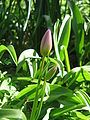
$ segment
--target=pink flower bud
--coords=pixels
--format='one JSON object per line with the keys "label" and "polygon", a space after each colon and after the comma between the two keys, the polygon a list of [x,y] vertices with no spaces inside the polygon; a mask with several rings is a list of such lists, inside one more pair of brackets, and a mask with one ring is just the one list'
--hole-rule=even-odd
{"label": "pink flower bud", "polygon": [[49,28],[45,33],[41,41],[40,52],[43,57],[47,56],[47,54],[48,56],[52,48],[52,39],[51,30]]}

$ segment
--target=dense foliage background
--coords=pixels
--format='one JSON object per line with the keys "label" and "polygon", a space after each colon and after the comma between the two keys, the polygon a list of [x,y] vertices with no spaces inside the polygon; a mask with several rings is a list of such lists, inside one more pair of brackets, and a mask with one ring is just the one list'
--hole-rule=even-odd
{"label": "dense foliage background", "polygon": [[[65,120],[89,120],[90,118],[90,57],[90,0],[0,0],[0,120],[6,120],[10,119],[11,120],[15,119],[30,120]],[[41,40],[45,32],[49,28],[52,33],[53,43],[53,47],[49,57],[45,57],[45,63],[42,71],[40,67],[43,60],[40,53],[40,46]],[[30,118],[32,111],[33,102],[35,101],[35,94],[38,82],[41,77],[41,82],[39,90],[39,95],[37,100],[38,104],[35,110],[35,118]],[[46,80],[45,90],[42,93],[43,84],[45,78]],[[43,105],[40,106],[41,100],[42,96],[44,97],[43,101]],[[39,109],[41,106],[41,110]]]}

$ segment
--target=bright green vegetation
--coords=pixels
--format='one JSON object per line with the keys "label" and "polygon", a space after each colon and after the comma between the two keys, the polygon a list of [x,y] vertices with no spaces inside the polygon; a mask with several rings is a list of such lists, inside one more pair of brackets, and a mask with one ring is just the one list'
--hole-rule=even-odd
{"label": "bright green vegetation", "polygon": [[[0,3],[0,120],[90,120],[90,1],[88,0],[1,0]],[[42,57],[40,53],[40,46],[41,40],[45,32],[49,28],[52,33],[53,43],[53,47],[51,51],[49,56]]]}

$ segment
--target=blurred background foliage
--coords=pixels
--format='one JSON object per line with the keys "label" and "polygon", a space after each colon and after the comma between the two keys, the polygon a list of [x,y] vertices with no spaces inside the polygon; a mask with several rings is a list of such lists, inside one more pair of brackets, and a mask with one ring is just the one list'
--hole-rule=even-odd
{"label": "blurred background foliage", "polygon": [[[70,10],[67,4],[67,0],[0,0],[0,44],[9,45],[11,44],[14,45],[18,55],[25,49],[29,48],[33,48],[39,52],[39,48],[41,39],[43,35],[47,28],[50,28],[52,31],[53,34],[53,28],[54,24],[59,18],[61,24],[65,15],[68,13],[70,14]],[[85,20],[85,29],[86,31],[85,40],[86,38],[85,43],[87,43],[90,38],[90,1],[88,0],[74,0],[82,13]],[[73,32],[72,30],[71,38],[73,38]],[[86,45],[88,49],[88,44],[86,44]],[[72,42],[73,44],[73,39]]]}

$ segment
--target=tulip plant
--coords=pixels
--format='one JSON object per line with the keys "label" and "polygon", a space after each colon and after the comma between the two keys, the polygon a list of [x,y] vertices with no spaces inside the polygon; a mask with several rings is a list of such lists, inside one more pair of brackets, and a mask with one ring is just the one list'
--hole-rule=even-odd
{"label": "tulip plant", "polygon": [[39,90],[41,82],[42,77],[42,73],[44,68],[45,57],[49,56],[50,52],[52,48],[52,37],[50,29],[48,29],[44,35],[41,42],[40,48],[40,52],[42,56],[42,62],[40,66],[40,72],[37,86],[36,91],[35,97],[32,110],[30,120],[38,120],[38,118],[40,114],[43,102],[43,100],[45,93],[46,82],[46,78],[44,78],[44,80],[41,90],[42,88],[42,91],[43,95],[42,93],[41,98],[40,102],[38,102],[39,100]]}
{"label": "tulip plant", "polygon": [[[15,45],[11,39],[11,40],[10,45],[6,46],[0,44],[0,120],[90,120],[90,58],[90,43],[88,38],[90,29],[89,30],[90,18],[85,15],[84,18],[79,8],[83,2],[80,0],[82,2],[74,2],[74,0],[62,0],[59,4],[59,1],[51,0],[46,2],[42,0],[31,1],[31,0],[26,1],[22,0],[18,1],[3,0],[0,5],[1,6],[1,13],[5,8],[4,14],[1,14],[2,18],[1,27],[1,34],[6,37],[1,37],[3,44],[4,40],[10,35],[10,30],[14,36],[17,43],[22,49],[16,51],[15,51],[14,47],[11,43]],[[18,9],[20,14],[19,17],[25,13],[25,5],[22,12],[21,6],[26,4],[29,8],[28,9],[29,13],[27,16],[26,22],[22,19],[16,19],[16,15],[11,19],[12,23],[6,25],[10,25],[10,29],[5,29],[5,33],[3,28],[7,28],[2,24],[8,21],[11,22],[9,18],[11,18],[14,13],[18,14]],[[43,25],[47,28],[47,29],[41,40],[41,34],[37,34],[43,29],[38,25],[42,25],[42,16],[45,21]],[[22,51],[24,49],[23,46],[27,48],[27,44],[30,47],[27,40],[32,40],[33,44],[35,41],[35,49],[30,49],[33,47],[30,42],[31,48],[25,50],[19,55],[20,50]],[[39,52],[36,48],[37,44],[36,44],[39,39],[37,36],[39,36],[41,41]],[[42,4],[48,4],[44,8],[48,8],[48,10],[43,9]],[[25,22],[24,31],[20,29],[23,28],[22,22]],[[65,6],[65,15],[61,16]],[[60,13],[61,8],[61,13],[57,18],[55,13]],[[15,5],[21,8],[17,9],[14,7]],[[49,14],[42,15],[45,11]],[[63,3],[64,6],[60,7],[60,4]],[[34,16],[33,13],[38,14],[38,16]],[[21,38],[18,44],[18,41],[19,37]],[[21,30],[23,34],[23,37],[20,32]],[[38,6],[40,1],[40,9]],[[89,0],[87,0],[88,4],[89,6]],[[11,12],[11,17],[10,16],[9,12]],[[9,37],[9,39],[13,38],[14,37]],[[18,31],[19,35],[16,34]],[[55,4],[57,6],[52,6]],[[78,8],[78,3],[80,5]],[[48,13],[49,9],[51,11]],[[35,22],[37,17],[37,22]],[[20,20],[22,21],[20,25]],[[4,6],[7,4],[7,7]],[[54,13],[52,16],[51,13]],[[45,26],[46,22],[47,26]],[[26,11],[27,14],[27,8]],[[37,30],[40,29],[40,31]],[[7,41],[8,44],[8,38]]]}

